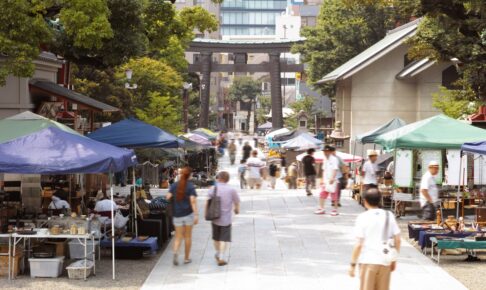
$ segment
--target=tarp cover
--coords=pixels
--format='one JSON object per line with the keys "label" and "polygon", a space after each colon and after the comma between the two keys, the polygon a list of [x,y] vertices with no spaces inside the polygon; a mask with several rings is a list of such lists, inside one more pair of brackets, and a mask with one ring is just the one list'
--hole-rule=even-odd
{"label": "tarp cover", "polygon": [[384,148],[389,150],[397,148],[414,149],[460,149],[465,142],[476,142],[486,140],[486,130],[475,127],[464,122],[453,119],[444,115],[439,115],[417,122],[410,124],[377,137],[376,143],[382,145]]}
{"label": "tarp cover", "polygon": [[118,172],[136,164],[136,157],[132,150],[119,148],[78,135],[68,133],[55,127],[50,127],[34,133],[0,144],[0,172],[7,173],[40,174],[56,174],[89,173]]}
{"label": "tarp cover", "polygon": [[135,148],[179,148],[183,142],[175,136],[159,128],[141,121],[133,118],[129,118],[99,129],[87,135],[88,137],[98,141],[120,147]]}
{"label": "tarp cover", "polygon": [[67,132],[73,134],[79,135],[79,133],[64,125],[55,121],[46,118],[27,111],[8,118],[0,120],[0,143],[2,143],[19,137],[28,135],[35,132],[51,127],[55,127]]}
{"label": "tarp cover", "polygon": [[387,123],[373,130],[367,132],[363,134],[356,136],[356,141],[361,142],[359,143],[366,144],[375,143],[375,139],[380,135],[384,134],[391,131],[402,127],[406,125],[406,122],[399,118],[395,118],[393,119]]}
{"label": "tarp cover", "polygon": [[208,138],[204,136],[199,134],[187,133],[182,136],[192,141],[202,145],[211,146],[211,142]]}
{"label": "tarp cover", "polygon": [[190,133],[193,133],[201,135],[205,137],[210,140],[216,140],[218,136],[218,133],[217,133],[205,128],[199,128],[194,130]]}
{"label": "tarp cover", "polygon": [[276,137],[277,135],[286,133],[290,132],[290,130],[286,128],[282,128],[280,129],[279,129],[272,131],[265,136],[265,140],[266,139],[271,141],[275,135]]}
{"label": "tarp cover", "polygon": [[465,152],[481,154],[482,155],[486,155],[486,141],[483,141],[479,142],[472,142],[466,143],[461,146],[461,150]]}
{"label": "tarp cover", "polygon": [[273,141],[276,142],[282,142],[287,141],[291,139],[295,138],[300,135],[308,132],[304,129],[296,129],[289,132],[281,134],[275,135],[274,134]]}
{"label": "tarp cover", "polygon": [[319,148],[323,143],[324,142],[320,140],[315,138],[309,134],[307,133],[302,133],[302,134],[284,143],[281,147],[285,149],[306,150],[312,148]]}
{"label": "tarp cover", "polygon": [[272,129],[272,124],[271,122],[267,122],[263,124],[259,126],[258,126],[257,130],[267,130]]}

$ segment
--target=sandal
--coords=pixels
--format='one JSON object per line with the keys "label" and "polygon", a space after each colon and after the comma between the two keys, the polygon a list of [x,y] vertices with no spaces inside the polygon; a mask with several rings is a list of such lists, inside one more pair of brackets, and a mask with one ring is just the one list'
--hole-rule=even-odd
{"label": "sandal", "polygon": [[178,266],[179,264],[178,259],[178,255],[176,254],[174,254],[173,259],[173,264],[174,266]]}
{"label": "sandal", "polygon": [[188,264],[192,262],[192,260],[190,259],[185,259],[184,262],[184,264]]}
{"label": "sandal", "polygon": [[222,260],[218,260],[218,266],[224,266],[228,264],[226,261]]}

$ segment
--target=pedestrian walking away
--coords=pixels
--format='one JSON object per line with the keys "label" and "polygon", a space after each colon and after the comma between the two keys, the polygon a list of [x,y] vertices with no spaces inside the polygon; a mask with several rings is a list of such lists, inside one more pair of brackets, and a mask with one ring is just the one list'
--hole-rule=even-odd
{"label": "pedestrian walking away", "polygon": [[[225,248],[226,250],[226,244],[232,241],[231,237],[233,213],[235,214],[239,214],[240,206],[240,199],[236,190],[227,184],[230,178],[229,173],[225,171],[221,171],[217,176],[217,183],[208,194],[208,199],[218,196],[221,202],[221,209],[219,218],[212,221],[212,237],[214,244],[215,252],[216,250],[215,258],[219,266],[223,266],[227,264],[227,262],[224,258]],[[206,208],[208,207],[206,203]]]}
{"label": "pedestrian walking away", "polygon": [[234,139],[231,139],[230,144],[228,146],[228,152],[229,154],[231,166],[235,164],[236,153],[237,147]]}
{"label": "pedestrian walking away", "polygon": [[249,142],[245,142],[245,144],[242,149],[243,153],[243,155],[242,159],[246,161],[250,156],[251,153],[253,149],[249,144]]}
{"label": "pedestrian walking away", "polygon": [[332,152],[335,150],[333,146],[325,145],[324,151],[325,159],[323,165],[323,176],[321,184],[321,190],[319,200],[319,208],[315,212],[315,214],[325,214],[325,202],[328,197],[331,196],[332,206],[333,204],[333,209],[330,214],[333,216],[338,216],[338,190],[340,190],[339,179],[341,178],[341,174],[339,170],[339,162]]}
{"label": "pedestrian walking away", "polygon": [[258,155],[258,151],[253,149],[252,153],[252,157],[248,158],[246,164],[248,171],[247,185],[252,189],[257,188],[255,189],[260,189],[262,182],[262,175],[261,170],[265,167],[265,163],[257,157]]}
{"label": "pedestrian walking away", "polygon": [[272,162],[269,166],[269,175],[270,185],[272,189],[275,189],[276,183],[278,177],[279,169],[277,165],[273,163]]}
{"label": "pedestrian walking away", "polygon": [[332,154],[337,158],[339,166],[338,165],[339,175],[341,176],[338,181],[340,185],[336,187],[338,197],[337,204],[338,202],[338,207],[341,207],[340,201],[341,197],[341,191],[345,189],[346,189],[348,182],[348,173],[349,169],[343,159],[336,154],[336,150],[335,147],[332,147]]}
{"label": "pedestrian walking away", "polygon": [[316,175],[315,164],[315,160],[313,156],[315,149],[308,149],[307,151],[307,155],[303,157],[302,161],[303,165],[304,174],[306,179],[306,192],[308,196],[312,196],[312,189],[314,189],[316,185]]}
{"label": "pedestrian walking away", "polygon": [[240,159],[240,164],[238,168],[238,172],[240,181],[240,189],[245,189],[247,186],[247,182],[245,177],[247,170],[246,162],[243,158],[241,161]]}
{"label": "pedestrian walking away", "polygon": [[179,180],[172,184],[166,197],[167,200],[171,201],[173,214],[173,224],[175,228],[175,238],[173,246],[173,264],[177,266],[179,263],[178,257],[181,244],[184,240],[185,250],[184,263],[187,264],[191,262],[190,255],[192,243],[192,227],[198,223],[198,215],[196,198],[197,196],[194,184],[190,180],[192,169],[189,167],[185,167],[180,170]]}
{"label": "pedestrian walking away", "polygon": [[377,189],[371,189],[364,193],[364,203],[367,210],[359,215],[356,220],[354,233],[357,240],[353,250],[350,264],[349,273],[351,277],[355,277],[356,267],[359,264],[360,290],[386,290],[390,289],[390,282],[391,274],[396,268],[396,259],[400,250],[400,230],[395,219],[394,215],[389,212],[379,208],[381,201],[381,195]]}
{"label": "pedestrian walking away", "polygon": [[287,169],[287,174],[286,179],[288,184],[288,188],[291,189],[297,189],[297,177],[298,175],[297,166],[296,162],[292,162],[290,166]]}
{"label": "pedestrian walking away", "polygon": [[436,177],[438,173],[439,169],[439,163],[436,161],[431,161],[428,166],[428,170],[422,177],[420,187],[420,196],[419,200],[423,213],[423,218],[431,221],[436,219],[436,211],[440,204]]}

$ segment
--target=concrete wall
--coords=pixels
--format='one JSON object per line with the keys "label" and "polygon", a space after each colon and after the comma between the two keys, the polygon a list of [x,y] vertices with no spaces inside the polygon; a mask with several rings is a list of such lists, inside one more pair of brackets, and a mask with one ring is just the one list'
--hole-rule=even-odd
{"label": "concrete wall", "polygon": [[[29,91],[29,78],[24,78],[9,76],[7,78],[5,86],[0,87],[0,119],[2,119],[29,110],[33,110],[34,106],[32,103]],[[54,63],[42,61],[39,60],[34,62],[36,66],[34,73],[33,78],[40,78],[55,82],[57,82],[57,70],[61,67],[61,63]]]}
{"label": "concrete wall", "polygon": [[407,52],[407,47],[402,45],[348,78],[337,83],[336,102],[336,120],[341,120],[344,132],[353,139],[357,135],[370,131],[397,117],[401,118],[410,123],[436,115],[440,112],[432,106],[432,94],[438,91],[442,78],[442,71],[447,65],[434,65],[413,78],[405,80],[397,80],[395,76],[404,68],[404,56]]}

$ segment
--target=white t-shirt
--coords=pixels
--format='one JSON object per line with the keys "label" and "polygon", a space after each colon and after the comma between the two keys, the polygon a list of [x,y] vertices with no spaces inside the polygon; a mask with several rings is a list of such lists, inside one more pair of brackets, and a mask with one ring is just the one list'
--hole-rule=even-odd
{"label": "white t-shirt", "polygon": [[[355,237],[363,240],[363,244],[358,263],[362,264],[375,264],[388,266],[389,265],[383,257],[383,234],[386,222],[387,215],[385,210],[379,209],[371,209],[362,213],[357,217],[354,230]],[[387,240],[399,234],[400,230],[392,213],[388,213],[388,235]]]}
{"label": "white t-shirt", "polygon": [[368,160],[365,163],[363,166],[363,170],[364,174],[363,184],[377,184],[377,178],[376,173],[378,170],[378,165],[377,167],[376,163],[373,163]]}
{"label": "white t-shirt", "polygon": [[[433,203],[434,203],[438,201],[438,189],[435,178],[428,170],[422,177],[421,181],[420,190],[424,189],[428,190],[428,194],[429,194],[431,198]],[[422,207],[426,205],[427,201],[424,196],[421,193],[419,199],[421,206]]]}
{"label": "white t-shirt", "polygon": [[247,159],[246,165],[248,169],[248,177],[251,178],[261,178],[261,176],[260,169],[265,166],[265,163],[258,158],[256,157],[251,157]]}
{"label": "white t-shirt", "polygon": [[59,199],[60,200],[52,200],[48,207],[48,209],[61,209],[65,208],[66,209],[70,209],[70,205],[67,201]]}
{"label": "white t-shirt", "polygon": [[336,156],[330,155],[329,157],[325,159],[322,169],[323,169],[323,178],[325,182],[328,182],[331,178],[334,170],[338,171],[336,172],[335,181],[337,181],[337,179],[342,177],[342,174],[339,167],[339,161]]}

